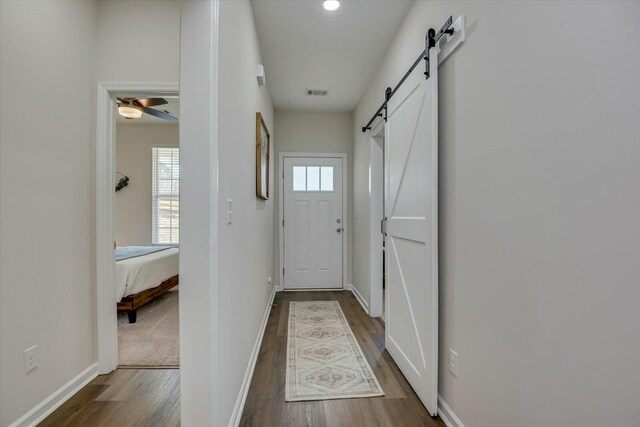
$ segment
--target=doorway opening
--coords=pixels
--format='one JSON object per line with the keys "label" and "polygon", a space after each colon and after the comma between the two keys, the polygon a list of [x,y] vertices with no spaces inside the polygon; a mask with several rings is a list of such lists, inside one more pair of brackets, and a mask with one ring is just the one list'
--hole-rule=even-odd
{"label": "doorway opening", "polygon": [[[145,256],[163,257],[168,251],[177,252],[175,248],[157,250],[152,241],[147,245],[140,236],[152,235],[152,173],[153,153],[150,146],[146,156],[144,148],[137,154],[130,153],[116,161],[119,105],[126,107],[123,112],[141,118],[131,120],[143,120],[146,125],[120,124],[124,126],[146,126],[152,119],[145,116],[155,115],[162,116],[177,114],[179,83],[99,83],[97,96],[96,173],[96,261],[98,370],[100,374],[108,374],[119,366],[118,307],[127,309],[120,322],[142,325],[141,307],[149,304],[177,284],[177,267],[179,263],[179,255],[174,255],[170,264],[175,264],[174,273],[169,281],[162,277],[165,273],[154,264],[145,263]],[[116,195],[119,207],[132,210],[122,221],[116,221]],[[136,209],[149,212],[144,217],[145,224],[133,225]],[[116,268],[116,262],[135,264],[138,269],[131,274],[132,270],[122,271]],[[170,196],[170,207],[179,207],[179,193]],[[153,286],[134,283],[133,275],[145,283],[158,282]],[[168,104],[143,100],[163,97]],[[130,249],[123,254],[115,248],[125,244]],[[138,190],[149,191],[149,197],[134,194]],[[135,158],[139,153],[141,161],[138,167],[133,168]],[[150,247],[157,252],[144,254],[143,247]],[[139,134],[133,142],[141,142],[144,138]],[[123,227],[117,238],[116,225]],[[160,211],[165,211],[165,203],[161,200]],[[150,107],[158,113],[145,113]],[[140,170],[149,168],[149,174]],[[119,304],[127,302],[128,306],[124,307]],[[163,162],[158,162],[158,166],[162,168]],[[132,99],[141,99],[138,104]],[[135,337],[130,341],[140,341]],[[147,105],[148,101],[156,105]],[[137,132],[142,132],[142,127]]]}
{"label": "doorway opening", "polygon": [[370,141],[370,204],[370,252],[370,269],[369,274],[371,286],[370,316],[379,317],[384,321],[385,307],[385,238],[381,228],[384,217],[385,187],[384,169],[385,127],[383,122],[372,134]]}
{"label": "doorway opening", "polygon": [[[117,108],[115,147],[115,171],[114,238],[116,251],[114,284],[117,304],[118,368],[179,368],[179,290],[180,158],[178,118],[179,114],[179,97],[175,95],[159,95],[154,92],[115,97]],[[136,118],[127,117],[131,112]]]}

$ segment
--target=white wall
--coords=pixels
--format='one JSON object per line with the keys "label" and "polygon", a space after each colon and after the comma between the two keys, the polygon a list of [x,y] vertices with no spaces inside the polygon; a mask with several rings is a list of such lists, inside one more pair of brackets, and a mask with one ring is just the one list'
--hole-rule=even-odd
{"label": "white wall", "polygon": [[[1,119],[1,198],[0,337],[1,341],[0,368],[0,426],[8,425],[96,361],[95,327],[94,194],[95,95],[96,81],[176,82],[179,74],[180,1],[88,1],[1,1]],[[38,344],[39,368],[27,375],[23,374],[23,349]]]}
{"label": "white wall", "polygon": [[[0,352],[0,426],[7,426],[96,361],[95,328],[93,189],[93,163],[95,92],[95,27],[97,23],[97,6],[95,2],[59,1],[54,2],[2,1],[0,5],[0,112],[0,195]],[[38,369],[24,375],[23,350],[37,344]]]}
{"label": "white wall", "polygon": [[[359,130],[381,103],[385,87],[396,83],[423,46],[425,28],[439,28],[447,16],[467,15],[468,39],[440,68],[440,314],[440,394],[467,426],[640,426],[638,355],[640,351],[640,285],[640,187],[640,126],[640,82],[638,78],[640,35],[640,2],[559,2],[419,1],[414,4],[385,59],[358,106],[354,121],[356,177],[354,190],[361,220],[365,219],[369,138]],[[459,353],[459,379],[448,373],[446,359],[449,346]],[[364,226],[356,229],[356,262],[368,249]],[[359,262],[354,284],[367,289],[366,267]]]}
{"label": "white wall", "polygon": [[[179,147],[178,124],[118,124],[116,128],[116,170],[124,174],[130,178],[128,186],[115,194],[115,238],[118,246],[141,245],[152,245],[152,147]],[[120,179],[122,175],[117,175],[115,179]]]}
{"label": "white wall", "polygon": [[[219,334],[219,418],[219,425],[226,425],[232,413],[273,285],[267,282],[268,277],[273,275],[273,223],[274,204],[273,199],[265,201],[255,196],[255,176],[256,112],[261,112],[269,129],[274,130],[274,115],[268,88],[258,89],[255,73],[257,65],[262,63],[250,1],[221,1],[219,9],[219,116],[219,202],[218,206],[219,224],[218,258]],[[233,200],[233,223],[226,224],[226,199]],[[278,139],[277,132],[272,131],[272,139]]]}
{"label": "white wall", "polygon": [[99,25],[97,29],[98,39],[98,81],[121,82],[177,82],[179,77],[180,33],[180,10],[183,0],[99,0]]}
{"label": "white wall", "polygon": [[279,161],[279,153],[284,152],[335,153],[347,153],[347,168],[348,172],[346,176],[348,186],[347,197],[349,204],[346,217],[348,221],[347,225],[348,259],[348,277],[346,285],[352,283],[351,268],[353,209],[350,202],[352,198],[352,191],[353,127],[353,117],[351,113],[294,112],[287,111],[275,111],[275,128],[278,136],[274,140],[274,169],[272,193],[276,209],[276,214],[274,219],[275,243],[274,247],[276,276],[273,281],[279,286],[280,277],[279,268],[279,222],[281,217],[279,197],[279,188],[281,176]]}

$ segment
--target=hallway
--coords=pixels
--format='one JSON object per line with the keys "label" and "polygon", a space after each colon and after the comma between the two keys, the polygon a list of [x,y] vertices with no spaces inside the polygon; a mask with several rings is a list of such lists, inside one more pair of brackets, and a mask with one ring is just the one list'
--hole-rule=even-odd
{"label": "hallway", "polygon": [[437,426],[444,427],[640,427],[640,119],[640,7],[640,0],[0,0],[0,426],[159,427]]}
{"label": "hallway", "polygon": [[[253,427],[264,426],[438,426],[445,426],[440,419],[432,419],[384,348],[384,325],[378,320],[367,315],[351,292],[281,292],[276,294],[273,307],[270,314],[240,425]],[[285,402],[286,350],[289,301],[322,301],[338,300],[354,334],[385,393],[383,398],[346,399],[302,402]]]}

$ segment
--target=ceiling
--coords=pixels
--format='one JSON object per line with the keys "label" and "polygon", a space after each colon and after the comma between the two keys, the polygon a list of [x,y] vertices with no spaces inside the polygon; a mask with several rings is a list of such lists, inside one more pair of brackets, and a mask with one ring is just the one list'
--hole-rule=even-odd
{"label": "ceiling", "polygon": [[[116,120],[117,125],[121,125],[125,124],[128,125],[151,124],[165,125],[176,124],[176,122],[171,122],[157,118],[148,114],[143,114],[140,119],[125,119],[122,115],[116,114],[117,119]],[[167,111],[172,115],[179,118],[180,109],[179,106],[179,96],[168,96],[162,95],[161,97],[167,100],[168,104],[152,107],[155,109],[163,111]],[[150,97],[158,97],[157,95],[142,94],[140,95],[127,95],[127,97],[143,98]]]}
{"label": "ceiling", "polygon": [[[340,8],[334,12],[325,11],[322,6],[323,0],[251,0],[265,69],[266,81],[275,108],[286,110],[319,111],[350,111],[354,110],[367,85],[377,69],[411,4],[412,0],[342,0]],[[305,96],[305,89],[329,89],[329,96]]]}

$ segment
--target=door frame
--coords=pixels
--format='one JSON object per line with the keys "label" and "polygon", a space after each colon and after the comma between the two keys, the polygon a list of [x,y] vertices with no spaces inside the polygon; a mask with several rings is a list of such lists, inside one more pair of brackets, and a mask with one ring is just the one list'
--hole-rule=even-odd
{"label": "door frame", "polygon": [[179,83],[175,82],[152,83],[138,82],[98,82],[97,87],[96,148],[95,159],[96,163],[95,200],[95,221],[96,233],[95,237],[96,299],[96,325],[98,370],[99,374],[106,374],[116,369],[118,364],[117,315],[114,302],[115,257],[113,248],[115,235],[114,230],[114,193],[113,189],[115,170],[116,104],[113,99],[116,96],[124,96],[145,93],[160,95],[179,95]]}
{"label": "door frame", "polygon": [[[346,289],[348,277],[348,244],[349,228],[350,224],[348,220],[348,200],[347,196],[348,182],[348,174],[347,153],[315,153],[293,152],[279,152],[279,200],[278,204],[279,240],[279,290],[284,292],[284,223],[284,158],[338,158],[342,159],[342,171],[343,177],[342,200],[342,227],[344,232],[343,236],[342,259],[342,290]],[[308,291],[313,289],[304,289]]]}
{"label": "door frame", "polygon": [[381,221],[384,217],[384,195],[385,187],[384,164],[384,149],[385,123],[383,120],[371,133],[369,140],[370,148],[370,163],[369,186],[370,190],[369,205],[370,224],[369,281],[370,288],[369,313],[370,317],[381,317],[384,313],[386,321],[387,310],[383,310],[383,259],[381,255],[384,249],[383,244],[384,237],[381,231]]}

